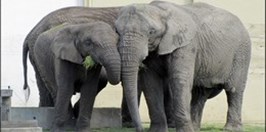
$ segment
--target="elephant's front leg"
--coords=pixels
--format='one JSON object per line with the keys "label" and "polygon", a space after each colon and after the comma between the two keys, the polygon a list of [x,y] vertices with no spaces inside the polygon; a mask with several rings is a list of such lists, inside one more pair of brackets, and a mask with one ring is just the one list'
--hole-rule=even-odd
{"label": "elephant's front leg", "polygon": [[165,113],[164,104],[164,96],[163,81],[161,77],[153,71],[147,68],[148,69],[140,70],[139,73],[139,80],[138,82],[141,87],[142,87],[143,91],[147,104],[149,112],[150,120],[151,118],[150,132],[167,132],[168,130],[167,122]]}
{"label": "elephant's front leg", "polygon": [[176,127],[176,131],[179,132],[194,132],[194,131],[191,119],[190,111],[191,95],[191,90],[192,90],[194,71],[196,54],[195,56],[195,50],[192,45],[188,45],[188,46],[180,48],[168,56],[168,62],[167,60],[168,65],[169,85],[173,95],[173,115],[175,119]]}
{"label": "elephant's front leg", "polygon": [[72,95],[74,91],[74,83],[75,73],[72,68],[72,66],[75,64],[72,64],[69,62],[58,60],[59,61],[55,61],[56,66],[55,69],[57,86],[58,86],[56,99],[55,108],[55,119],[53,125],[54,125],[52,131],[59,132],[63,131],[64,124],[68,119],[72,118],[73,114],[72,109],[70,102]]}
{"label": "elephant's front leg", "polygon": [[207,100],[208,96],[206,92],[204,87],[195,87],[197,86],[193,87],[192,93],[191,110],[191,116],[195,132],[196,131],[200,131],[200,127],[202,116],[203,110],[205,103]]}
{"label": "elephant's front leg", "polygon": [[76,127],[77,125],[77,131],[80,132],[87,132],[91,131],[90,128],[90,124],[91,116],[95,99],[98,90],[99,74],[100,74],[101,66],[98,66],[89,71],[87,71],[87,77],[86,81],[84,81],[83,85],[82,85],[80,93],[81,93],[80,100],[80,104],[79,115],[78,117]]}

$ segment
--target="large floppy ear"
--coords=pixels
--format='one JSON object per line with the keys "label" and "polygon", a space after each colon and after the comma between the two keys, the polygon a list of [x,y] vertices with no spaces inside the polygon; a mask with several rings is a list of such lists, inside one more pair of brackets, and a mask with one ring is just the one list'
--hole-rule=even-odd
{"label": "large floppy ear", "polygon": [[68,26],[66,27],[65,27],[59,31],[57,33],[51,45],[51,48],[55,56],[55,57],[60,58],[60,59],[69,61],[77,64],[81,64],[83,63],[83,59],[81,55],[78,51],[75,46],[75,39],[76,35],[73,31],[72,33],[72,26]]}
{"label": "large floppy ear", "polygon": [[168,54],[172,52],[176,49],[187,45],[191,43],[193,38],[195,37],[196,31],[196,26],[193,20],[189,14],[181,7],[170,3],[162,2],[156,2],[156,1],[151,3],[151,5],[153,5],[161,9],[165,14],[164,13],[166,27],[165,32],[161,39],[158,49],[158,54],[162,55],[164,54]]}

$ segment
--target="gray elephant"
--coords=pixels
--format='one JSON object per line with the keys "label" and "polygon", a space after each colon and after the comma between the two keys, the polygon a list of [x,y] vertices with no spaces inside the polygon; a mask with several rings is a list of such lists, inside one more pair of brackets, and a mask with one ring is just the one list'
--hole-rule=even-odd
{"label": "gray elephant", "polygon": [[[164,62],[162,66],[154,64],[147,65],[148,69],[143,74],[147,88],[143,89],[149,110],[150,119],[151,119],[150,131],[155,132],[163,132],[168,131],[166,117],[164,110],[163,91],[162,87],[164,80],[158,81],[154,84],[148,83],[161,78],[153,69],[157,70],[166,69],[167,82],[173,97],[173,115],[177,132],[189,132],[198,131],[202,110],[207,97],[211,97],[219,93],[220,89],[225,89],[227,97],[228,107],[227,120],[224,129],[229,130],[238,131],[242,129],[241,113],[243,94],[245,88],[250,60],[251,44],[248,33],[238,18],[225,10],[202,3],[197,3],[181,6],[166,2],[155,1],[149,4],[136,4],[127,6],[121,9],[118,17],[116,21],[116,27],[120,36],[120,40],[118,48],[121,56],[122,71],[121,72],[121,78],[124,89],[130,89],[133,91],[137,91],[137,80],[138,76],[139,66],[143,60],[153,53],[156,54],[149,59],[155,59],[155,62],[159,61]],[[137,92],[135,94],[136,98],[129,103],[128,105],[130,112],[137,108]],[[192,113],[196,112],[191,115],[191,103],[193,104]],[[192,98],[192,92],[196,95]]]}
{"label": "gray elephant", "polygon": [[[119,11],[121,7],[96,8],[80,7],[68,7],[70,8],[65,8],[57,10],[49,14],[42,19],[31,31],[27,36],[24,42],[23,47],[23,58],[24,76],[25,80],[23,89],[27,91],[28,90],[29,92],[29,89],[27,81],[27,66],[26,62],[27,58],[27,54],[29,51],[29,57],[35,71],[37,71],[37,68],[36,63],[34,59],[35,54],[33,49],[37,38],[40,34],[52,28],[62,24],[66,22],[76,24],[81,23],[94,22],[101,21],[107,23],[111,26],[114,27],[114,23],[117,17]],[[42,81],[41,76],[39,72],[35,73],[40,96],[40,106],[53,106],[53,98],[57,96],[55,95],[51,95],[51,93],[54,93],[52,88],[47,87],[45,83]],[[141,126],[139,113],[136,109],[132,112],[134,118],[133,119],[134,122],[138,122],[136,127],[138,130],[142,130],[142,126]],[[135,100],[130,98],[135,98],[134,94],[135,93],[130,90],[124,90],[126,96],[131,100]]]}
{"label": "gray elephant", "polygon": [[[27,55],[29,52],[29,57],[35,71],[37,71],[36,63],[35,62],[34,57],[34,53],[33,49],[37,38],[40,34],[52,28],[62,24],[66,22],[75,24],[80,23],[92,22],[101,21],[107,23],[111,26],[114,27],[114,22],[116,19],[116,17],[120,8],[119,7],[107,8],[98,8],[78,7],[66,7],[68,8],[63,8],[52,12],[50,13],[41,20],[30,32],[26,37],[24,41],[23,48],[23,57],[24,79],[24,84],[23,89],[28,91],[26,92],[29,93],[29,89],[27,79]],[[42,76],[37,72],[35,72],[36,79],[38,88],[39,89],[40,101],[39,106],[41,107],[50,106],[54,106],[54,103],[53,98],[55,98],[55,95],[51,95],[51,93],[53,93],[51,88],[44,86],[46,85],[42,80],[40,76]],[[26,101],[27,99],[29,97],[26,97]],[[105,80],[104,78],[101,79]]]}
{"label": "gray elephant", "polygon": [[[36,66],[45,84],[53,89],[56,94],[55,109],[55,119],[53,124],[54,126],[53,131],[61,131],[65,121],[72,117],[69,108],[69,103],[72,95],[76,90],[81,92],[79,113],[76,125],[79,131],[89,131],[91,114],[95,97],[97,93],[99,77],[102,65],[106,68],[106,72],[108,76],[108,81],[112,84],[118,84],[120,81],[120,56],[117,49],[118,36],[113,28],[109,24],[102,22],[93,22],[95,23],[73,24],[63,24],[53,28],[41,34],[36,41],[34,48]],[[96,64],[92,65],[88,68],[84,67],[83,63],[86,56],[90,56]]]}

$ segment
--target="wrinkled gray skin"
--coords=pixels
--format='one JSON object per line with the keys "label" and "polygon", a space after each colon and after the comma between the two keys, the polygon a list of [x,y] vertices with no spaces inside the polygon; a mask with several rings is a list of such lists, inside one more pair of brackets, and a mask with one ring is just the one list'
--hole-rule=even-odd
{"label": "wrinkled gray skin", "polygon": [[[140,63],[148,56],[151,51],[156,53],[153,59],[163,61],[163,66],[158,69],[165,68],[169,87],[173,97],[173,115],[177,132],[189,132],[198,131],[203,107],[207,97],[213,96],[219,92],[219,89],[225,89],[227,97],[228,107],[227,119],[225,127],[226,130],[241,131],[242,129],[241,116],[242,100],[247,78],[248,69],[250,60],[251,44],[249,36],[243,25],[237,17],[226,11],[203,3],[196,3],[191,5],[181,6],[166,2],[155,1],[149,4],[140,4],[130,5],[122,8],[116,22],[116,27],[120,37],[119,50],[121,57],[122,69],[121,78],[124,89],[131,89],[133,92],[137,87],[137,77]],[[162,90],[163,80],[154,82],[159,76],[153,73],[151,69],[159,67],[155,64],[153,65],[147,65],[148,69],[148,74],[143,73],[144,80],[148,87],[143,89],[149,110],[151,122],[150,131],[155,132],[163,132],[168,131],[166,117],[164,110],[163,89]],[[129,110],[137,109],[137,91],[135,100],[130,100],[135,104],[134,107],[129,106]],[[190,103],[192,103],[192,109]]]}
{"label": "wrinkled gray skin", "polygon": [[[94,22],[96,23],[76,24],[63,24],[57,27],[51,29],[41,34],[36,41],[34,48],[36,65],[39,73],[46,84],[53,89],[56,94],[55,109],[55,118],[52,131],[63,131],[62,128],[65,122],[72,117],[69,108],[69,103],[73,93],[76,91],[80,91],[81,95],[80,100],[79,113],[76,124],[78,131],[90,131],[90,121],[93,105],[98,89],[98,84],[101,67],[104,66],[108,75],[108,79],[111,84],[118,84],[120,81],[120,75],[121,63],[120,56],[117,49],[118,36],[110,25],[102,22]],[[94,67],[86,70],[83,64],[83,62],[86,56],[91,56],[96,63]]]}
{"label": "wrinkled gray skin", "polygon": [[[98,8],[78,7],[67,7],[69,8],[64,8],[54,11],[50,13],[41,20],[30,32],[26,37],[24,41],[23,48],[23,57],[24,79],[24,86],[23,88],[24,90],[28,88],[27,75],[27,55],[29,52],[29,57],[35,71],[37,71],[35,62],[34,57],[34,53],[33,48],[35,44],[37,37],[42,33],[52,28],[62,24],[66,22],[75,24],[79,23],[83,23],[101,21],[107,23],[111,26],[114,27],[114,22],[116,19],[118,12],[120,9],[120,7],[108,8]],[[50,88],[45,86],[46,85],[42,80],[40,76],[42,76],[37,72],[35,72],[35,74],[40,96],[40,102],[39,106],[41,107],[50,106],[54,106],[53,98],[55,98],[55,94],[51,95],[54,91]]]}

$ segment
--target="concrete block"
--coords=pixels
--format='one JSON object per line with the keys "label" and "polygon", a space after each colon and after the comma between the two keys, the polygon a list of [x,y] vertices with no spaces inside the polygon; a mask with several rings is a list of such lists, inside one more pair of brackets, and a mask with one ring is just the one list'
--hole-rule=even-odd
{"label": "concrete block", "polygon": [[9,89],[1,89],[1,97],[11,97],[12,95],[13,90]]}
{"label": "concrete block", "polygon": [[13,90],[9,89],[1,89],[1,107],[4,107],[2,106],[7,107],[11,107],[11,98]]}
{"label": "concrete block", "polygon": [[[44,129],[50,129],[52,126],[53,121],[54,117],[54,108],[52,107],[11,107],[10,112],[10,120],[38,120],[38,126],[42,127]],[[120,110],[120,108],[94,108],[92,113],[91,126],[92,128],[96,128],[111,127],[109,128],[116,127],[121,127],[122,125]],[[66,126],[65,124],[64,128],[69,129],[73,129],[75,126],[76,119],[72,119],[68,121],[67,120]]]}
{"label": "concrete block", "polygon": [[10,113],[9,115],[10,111],[10,107],[6,106],[1,106],[1,121],[8,121],[10,118]]}
{"label": "concrete block", "polygon": [[12,120],[14,121],[1,121],[1,127],[4,128],[12,128],[27,127],[38,127],[38,123],[37,120],[16,120],[18,121]]}
{"label": "concrete block", "polygon": [[42,128],[38,127],[30,127],[26,128],[1,128],[1,132],[42,132]]}
{"label": "concrete block", "polygon": [[92,128],[96,128],[111,127],[122,127],[122,123],[121,116],[120,108],[94,108],[92,114],[91,124]]}
{"label": "concrete block", "polygon": [[22,121],[1,121],[1,132],[42,132],[42,128],[40,127],[38,127],[38,122],[35,120],[22,120],[24,121],[20,120]]}

